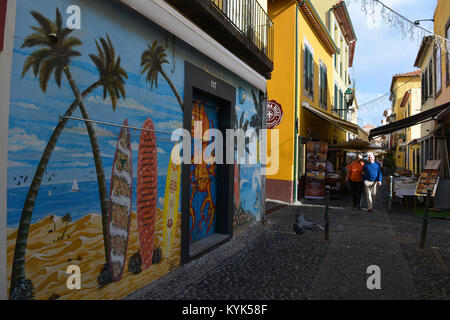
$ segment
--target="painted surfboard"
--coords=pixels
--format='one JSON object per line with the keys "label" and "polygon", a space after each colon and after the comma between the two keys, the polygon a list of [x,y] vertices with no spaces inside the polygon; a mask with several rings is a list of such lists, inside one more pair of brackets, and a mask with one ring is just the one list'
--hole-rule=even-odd
{"label": "painted surfboard", "polygon": [[[119,281],[122,276],[125,263],[129,237],[132,202],[132,155],[129,128],[122,128],[119,135],[116,148],[112,171],[109,204],[108,229],[109,257],[110,265],[110,273],[114,282]],[[123,125],[128,127],[128,121],[126,118]]]}
{"label": "painted surfboard", "polygon": [[[148,269],[152,265],[153,250],[155,234],[155,225],[157,210],[157,148],[155,132],[143,130],[141,132],[139,144],[137,182],[137,209],[138,229],[140,249],[141,256],[144,269]],[[142,128],[149,130],[154,130],[154,125],[151,119],[147,118]]]}
{"label": "painted surfboard", "polygon": [[181,167],[179,164],[175,164],[172,160],[177,153],[179,153],[179,148],[177,144],[173,149],[170,157],[167,175],[165,193],[163,217],[163,221],[164,257],[169,258],[172,247],[178,215],[180,192]]}

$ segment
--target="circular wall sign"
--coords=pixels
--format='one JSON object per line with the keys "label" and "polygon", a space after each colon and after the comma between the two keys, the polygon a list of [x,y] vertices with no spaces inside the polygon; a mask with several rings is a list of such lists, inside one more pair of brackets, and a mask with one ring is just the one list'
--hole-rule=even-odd
{"label": "circular wall sign", "polygon": [[267,127],[268,129],[272,129],[279,125],[280,124],[282,119],[283,113],[281,105],[274,100],[270,100],[269,102],[268,100],[267,119]]}

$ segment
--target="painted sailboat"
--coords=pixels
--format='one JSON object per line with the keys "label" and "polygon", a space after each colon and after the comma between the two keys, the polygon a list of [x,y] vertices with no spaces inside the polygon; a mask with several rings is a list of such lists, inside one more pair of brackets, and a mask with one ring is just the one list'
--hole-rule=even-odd
{"label": "painted sailboat", "polygon": [[72,187],[71,192],[79,192],[80,190],[76,179],[74,178],[73,184]]}

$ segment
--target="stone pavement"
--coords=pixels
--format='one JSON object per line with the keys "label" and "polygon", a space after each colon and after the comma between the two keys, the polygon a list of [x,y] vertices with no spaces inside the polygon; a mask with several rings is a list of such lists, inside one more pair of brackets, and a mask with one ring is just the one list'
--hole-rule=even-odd
{"label": "stone pavement", "polygon": [[[410,212],[402,212],[397,206],[392,214],[385,211],[386,195],[380,193],[375,206],[377,210],[371,213],[350,208],[351,200],[348,195],[330,202],[330,240],[325,242],[323,231],[317,230],[307,231],[301,235],[294,234],[292,226],[296,214],[302,213],[306,220],[324,225],[324,201],[306,200],[300,205],[284,207],[267,216],[268,223],[255,223],[238,234],[230,241],[220,247],[181,267],[130,295],[124,299],[163,300],[241,300],[353,299],[447,299],[450,286],[448,270],[450,254],[448,245],[450,221],[430,221],[430,235],[426,246],[434,246],[437,240],[441,245],[440,249],[418,250],[417,245],[420,235],[421,221]],[[369,290],[366,285],[369,275],[366,268],[375,264],[381,268],[381,290]],[[446,237],[445,245],[440,242]]]}

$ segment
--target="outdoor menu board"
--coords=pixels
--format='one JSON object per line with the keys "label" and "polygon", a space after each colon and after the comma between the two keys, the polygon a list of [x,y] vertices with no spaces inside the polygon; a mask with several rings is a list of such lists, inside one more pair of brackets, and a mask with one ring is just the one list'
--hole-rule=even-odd
{"label": "outdoor menu board", "polygon": [[327,162],[328,144],[319,142],[307,142],[306,170],[305,189],[305,198],[316,199],[325,199],[325,185]]}
{"label": "outdoor menu board", "polygon": [[436,192],[439,179],[439,170],[440,160],[434,160],[432,161],[427,161],[426,165],[422,171],[418,181],[415,194],[418,196],[427,196],[427,189],[430,188],[433,190],[431,196],[434,197]]}

